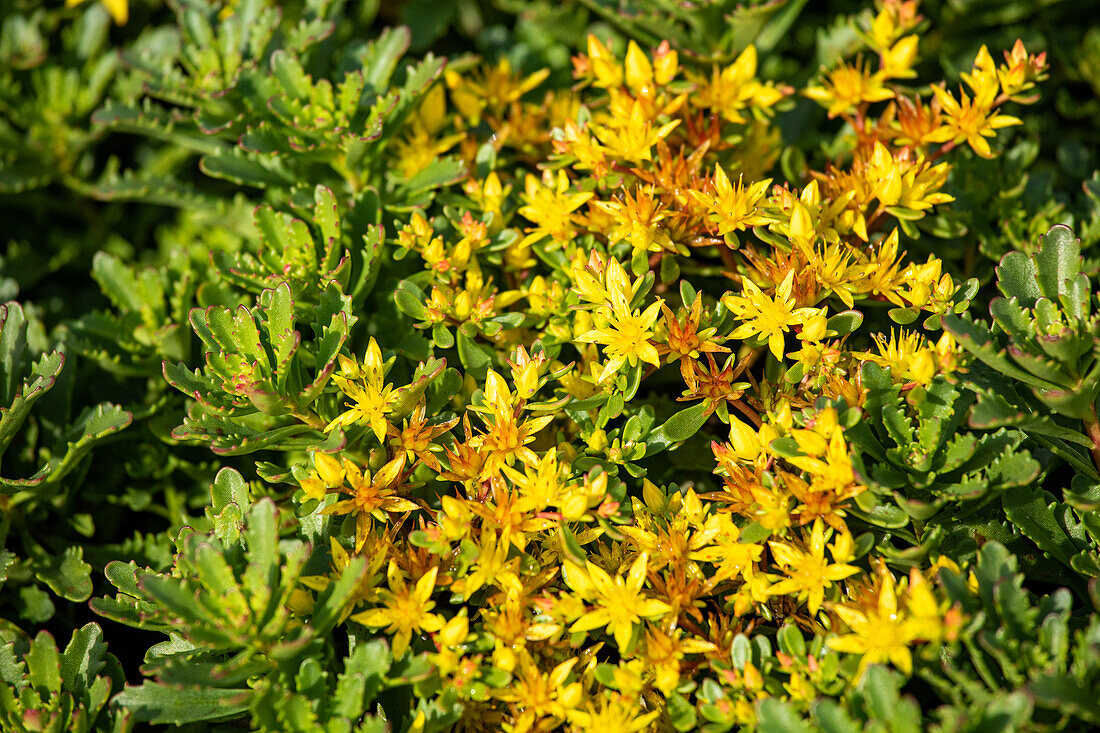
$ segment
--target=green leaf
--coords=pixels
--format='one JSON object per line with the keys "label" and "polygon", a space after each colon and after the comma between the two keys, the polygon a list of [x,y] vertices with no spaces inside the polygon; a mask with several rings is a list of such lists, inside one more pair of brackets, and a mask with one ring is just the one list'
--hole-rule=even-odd
{"label": "green leaf", "polygon": [[742,528],[737,541],[742,544],[758,544],[771,536],[772,530],[757,522],[751,522]]}
{"label": "green leaf", "polygon": [[694,707],[686,700],[684,696],[674,691],[668,698],[668,712],[670,721],[674,729],[683,733],[690,731],[695,730],[697,726],[697,718]]}
{"label": "green leaf", "polygon": [[244,583],[245,589],[261,598],[274,587],[280,572],[279,534],[276,522],[277,510],[271,498],[265,498],[252,506],[248,514],[244,533],[249,555],[249,562],[245,572]]}
{"label": "green leaf", "polygon": [[355,555],[341,571],[339,579],[331,584],[318,596],[311,620],[311,625],[318,634],[325,634],[339,622],[349,603],[353,600],[355,592],[366,567],[366,558]]}
{"label": "green leaf", "polygon": [[32,367],[29,381],[25,382],[7,406],[0,405],[0,454],[2,454],[15,437],[35,402],[54,387],[64,365],[64,356],[59,352],[52,352],[42,356]]}
{"label": "green leaf", "polygon": [[1020,531],[1036,543],[1041,550],[1071,568],[1071,560],[1078,550],[1057,519],[1051,506],[1046,503],[1040,490],[1023,487],[1008,489],[1004,494],[1002,500],[1006,516]]}
{"label": "green leaf", "polygon": [[646,457],[651,456],[668,448],[673,444],[682,442],[691,437],[701,429],[705,423],[707,418],[704,401],[673,414],[664,424],[652,431],[646,439]]}
{"label": "green leaf", "polygon": [[44,699],[49,699],[61,692],[61,684],[60,657],[53,637],[47,631],[40,631],[32,641],[25,658],[28,682],[39,694]]}
{"label": "green leaf", "polygon": [[761,733],[812,733],[813,729],[796,710],[791,704],[770,697],[761,701],[758,705],[757,712],[758,716],[757,729]]}
{"label": "green leaf", "polygon": [[394,293],[394,299],[400,311],[416,320],[423,320],[426,316],[427,312],[424,306],[426,295],[414,284],[407,280],[403,280],[398,285]]}
{"label": "green leaf", "polygon": [[31,623],[40,624],[50,619],[56,610],[49,594],[37,585],[27,585],[19,588],[20,610],[20,616]]}
{"label": "green leaf", "polygon": [[559,534],[563,551],[573,562],[583,567],[588,558],[582,546],[571,529],[563,523],[559,527]]}
{"label": "green leaf", "polygon": [[314,191],[315,209],[314,219],[321,232],[322,244],[327,246],[331,242],[338,242],[340,238],[340,226],[339,209],[335,197],[330,189],[322,185],[318,185]]}
{"label": "green leaf", "polygon": [[813,704],[811,712],[815,723],[825,733],[858,733],[864,729],[845,712],[844,708],[832,700],[828,699],[820,699]]}
{"label": "green leaf", "polygon": [[37,570],[36,577],[50,587],[57,595],[74,602],[82,602],[89,599],[92,591],[91,566],[83,560],[83,546],[71,546],[66,548],[60,557],[51,557]]}
{"label": "green leaf", "polygon": [[961,318],[952,314],[943,317],[943,326],[958,340],[959,344],[975,355],[978,359],[997,371],[1022,382],[1036,389],[1045,390],[1057,390],[1059,385],[1032,374],[1020,368],[1008,360],[1004,349],[995,344],[993,335],[987,327],[972,320]]}
{"label": "green leaf", "polygon": [[805,639],[802,633],[794,623],[787,623],[778,631],[777,638],[781,651],[797,660],[803,659],[806,655],[806,650]]}
{"label": "green leaf", "polygon": [[431,332],[433,344],[442,349],[448,349],[454,346],[455,340],[451,330],[441,323],[433,325]]}
{"label": "green leaf", "polygon": [[77,700],[81,699],[101,669],[105,666],[107,645],[103,638],[102,630],[97,623],[89,623],[75,631],[60,660],[60,671],[63,688],[74,696]]}
{"label": "green leaf", "polygon": [[889,310],[888,315],[892,321],[899,324],[906,325],[913,323],[918,317],[921,309],[913,307],[903,308],[897,307]]}
{"label": "green leaf", "polygon": [[206,155],[200,160],[200,169],[209,176],[229,181],[237,184],[265,188],[271,186],[286,186],[293,183],[293,176],[284,170],[279,163],[257,158],[249,157],[238,149],[234,149],[230,154]]}
{"label": "green leaf", "polygon": [[21,384],[27,346],[27,320],[21,305],[15,301],[0,305],[0,406],[7,406],[15,398],[17,387]]}
{"label": "green leaf", "polygon": [[491,352],[468,336],[460,329],[456,338],[460,360],[466,370],[477,379],[484,379],[491,362]]}
{"label": "green leaf", "polygon": [[827,329],[836,332],[837,336],[843,336],[852,333],[857,330],[864,320],[862,313],[856,310],[847,310],[835,314],[828,319],[827,324]]}
{"label": "green leaf", "polygon": [[461,159],[456,156],[448,156],[437,160],[412,177],[404,181],[403,185],[411,194],[447,185],[461,180],[466,174],[466,169]]}
{"label": "green leaf", "polygon": [[1090,684],[1083,685],[1065,673],[1043,675],[1031,682],[1029,689],[1037,705],[1050,708],[1062,714],[1072,714],[1094,724],[1100,724],[1100,703],[1097,699],[1095,686]]}
{"label": "green leaf", "polygon": [[220,689],[214,688],[190,689],[148,682],[137,687],[128,686],[114,698],[114,703],[130,711],[136,720],[159,724],[182,725],[204,721],[212,722],[230,720],[240,717],[248,711],[254,692],[248,689]]}
{"label": "green leaf", "polygon": [[92,265],[92,275],[105,295],[119,310],[137,312],[147,306],[137,280],[131,270],[116,256],[100,251],[94,255]]}
{"label": "green leaf", "polygon": [[864,697],[867,711],[872,719],[885,720],[896,719],[899,697],[896,676],[886,668],[880,665],[870,665],[859,684],[859,689]]}
{"label": "green leaf", "polygon": [[264,290],[260,295],[259,304],[263,319],[263,324],[273,351],[273,363],[270,367],[275,377],[275,388],[282,395],[291,369],[291,360],[301,340],[300,334],[293,329],[295,323],[293,314],[294,304],[289,285],[285,281],[273,289]]}
{"label": "green leaf", "polygon": [[1000,264],[996,268],[998,289],[1007,297],[1015,297],[1022,306],[1029,308],[1034,307],[1035,302],[1044,295],[1037,279],[1037,269],[1034,261],[1022,252],[1010,252],[1003,257]]}
{"label": "green leaf", "polygon": [[270,61],[271,69],[274,77],[281,85],[284,92],[291,97],[304,98],[311,94],[313,85],[295,56],[279,48],[272,55]]}
{"label": "green leaf", "polygon": [[408,28],[404,27],[386,28],[377,38],[369,43],[366,51],[363,55],[363,68],[366,82],[372,89],[380,91],[386,87],[402,55],[407,51],[410,41],[410,33]]}
{"label": "green leaf", "polygon": [[735,670],[743,670],[745,666],[752,658],[752,646],[748,637],[744,634],[737,634],[733,639],[731,643],[731,661]]}
{"label": "green leaf", "polygon": [[1080,270],[1080,241],[1069,227],[1057,224],[1041,237],[1041,247],[1035,258],[1038,283],[1043,293],[1054,302],[1059,302],[1059,296],[1067,291],[1067,281],[1075,279]]}
{"label": "green leaf", "polygon": [[211,486],[212,508],[214,515],[220,514],[229,504],[234,504],[243,510],[249,506],[249,500],[248,485],[238,471],[230,467],[223,467],[217,474]]}

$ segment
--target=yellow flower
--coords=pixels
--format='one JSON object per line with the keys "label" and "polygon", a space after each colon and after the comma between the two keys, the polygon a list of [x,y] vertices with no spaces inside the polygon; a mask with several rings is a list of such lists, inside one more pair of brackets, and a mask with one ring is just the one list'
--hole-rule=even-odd
{"label": "yellow flower", "polygon": [[645,729],[661,714],[660,710],[646,711],[622,693],[606,692],[598,698],[598,702],[590,699],[586,703],[584,709],[572,713],[569,717],[573,724],[572,731],[598,731],[602,733],[634,733]]}
{"label": "yellow flower", "polygon": [[[128,0],[100,0],[101,5],[106,9],[108,13],[117,25],[125,25],[128,20]],[[66,0],[66,7],[75,7],[86,1],[84,0]]]}
{"label": "yellow flower", "polygon": [[566,120],[563,127],[553,140],[553,145],[556,152],[570,154],[576,158],[571,167],[577,170],[591,170],[593,178],[600,178],[605,176],[610,164],[607,159],[607,150],[593,136],[587,124],[580,124],[573,120]]}
{"label": "yellow flower", "polygon": [[518,398],[509,390],[503,377],[490,368],[486,377],[483,404],[472,405],[469,409],[480,414],[487,427],[484,433],[474,436],[468,441],[471,447],[476,448],[484,462],[479,475],[483,481],[496,475],[506,466],[514,463],[517,459],[528,464],[536,463],[539,459],[527,445],[535,439],[535,435],[552,421],[556,416],[549,414],[524,420],[523,410]]}
{"label": "yellow flower", "polygon": [[568,562],[563,565],[562,572],[567,585],[581,597],[592,601],[595,607],[588,610],[570,627],[570,632],[587,631],[604,627],[612,634],[620,651],[626,650],[630,644],[636,625],[645,620],[662,616],[671,610],[667,603],[653,598],[645,598],[642,590],[646,577],[648,555],[642,552],[634,561],[625,578],[617,575],[613,578],[601,568],[589,561],[584,568]]}
{"label": "yellow flower", "polygon": [[414,631],[436,632],[443,627],[443,618],[430,612],[436,605],[430,599],[435,586],[438,568],[433,567],[412,586],[408,584],[404,575],[395,563],[391,561],[388,572],[389,589],[379,591],[379,596],[384,606],[353,615],[351,619],[370,627],[386,627],[385,632],[392,635],[392,651],[394,658],[400,658],[407,649]]}
{"label": "yellow flower", "polygon": [[402,178],[407,179],[426,169],[437,160],[438,156],[445,153],[464,138],[465,134],[457,134],[441,136],[432,132],[421,125],[414,123],[409,126],[408,131],[402,138],[394,141],[393,148],[396,160],[396,167]]}
{"label": "yellow flower", "polygon": [[582,701],[583,688],[580,682],[565,684],[578,660],[575,656],[558,664],[549,673],[543,673],[525,651],[520,657],[518,667],[512,684],[498,693],[499,699],[518,709],[519,713],[514,718],[513,730],[552,730],[554,726],[535,727],[536,723],[547,719],[562,720]]}
{"label": "yellow flower", "polygon": [[[837,243],[827,243],[820,249],[814,249],[809,252],[809,264],[819,285],[837,295],[849,309],[854,305],[852,276],[853,270],[858,275],[852,266],[852,253],[850,248],[845,245]],[[820,341],[825,337],[822,328],[824,319],[814,317],[803,328],[799,338],[816,342]],[[808,328],[811,323],[816,324],[812,330]]]}
{"label": "yellow flower", "polygon": [[636,100],[632,103],[628,113],[622,109],[623,114],[613,114],[605,125],[593,123],[589,126],[593,134],[604,146],[608,152],[627,161],[638,162],[652,160],[651,148],[670,133],[679,124],[680,120],[673,120],[658,127],[647,117],[640,102]]}
{"label": "yellow flower", "polygon": [[761,573],[753,573],[737,590],[734,594],[727,596],[726,600],[733,603],[733,613],[739,617],[744,616],[749,610],[767,602],[770,598],[771,576]]}
{"label": "yellow flower", "polygon": [[598,39],[595,35],[589,34],[587,38],[587,61],[590,69],[595,78],[595,86],[603,88],[611,88],[620,86],[623,78],[623,69],[613,54]]}
{"label": "yellow flower", "polygon": [[1007,95],[1014,101],[1022,103],[1031,103],[1037,99],[1037,95],[1033,97],[1024,99],[1018,97],[1019,93],[1033,88],[1036,82],[1046,78],[1046,52],[1035,55],[1029,55],[1022,41],[1017,39],[1011,51],[1004,52],[1006,63],[999,67],[997,72],[1003,94]]}
{"label": "yellow flower", "polygon": [[410,178],[425,169],[435,161],[438,156],[446,152],[465,138],[465,133],[441,135],[440,132],[447,122],[444,87],[436,84],[425,94],[417,110],[411,115],[406,134],[401,139],[395,140],[393,149],[397,160],[397,167],[403,178]]}
{"label": "yellow flower", "polygon": [[825,557],[825,528],[821,519],[817,519],[814,523],[808,545],[804,550],[786,542],[770,541],[769,545],[774,559],[788,577],[769,588],[770,595],[797,595],[800,600],[807,600],[810,614],[816,614],[823,602],[825,589],[834,583],[859,572],[859,568],[845,563],[851,558],[852,538],[845,528],[830,547],[833,562],[829,563]]}
{"label": "yellow flower", "polygon": [[598,379],[601,383],[625,364],[633,366],[640,360],[655,366],[660,366],[660,355],[656,346],[652,343],[654,324],[660,316],[663,300],[659,299],[641,312],[630,307],[630,302],[642,283],[641,278],[632,283],[621,264],[612,257],[606,263],[592,251],[586,267],[579,256],[573,263],[570,273],[574,281],[574,290],[584,301],[600,306],[596,314],[606,320],[606,325],[598,325],[594,322],[574,339],[582,343],[597,343],[605,346],[605,352],[612,358],[604,367]]}
{"label": "yellow flower", "polygon": [[329,423],[325,430],[327,432],[338,426],[342,427],[353,424],[368,424],[380,443],[383,442],[389,424],[385,416],[391,412],[399,394],[391,385],[384,383],[385,369],[378,344],[372,336],[361,367],[355,360],[340,355],[341,373],[333,376],[333,380],[354,403],[344,403],[349,408]]}
{"label": "yellow flower", "polygon": [[[375,545],[362,555],[367,559],[366,567],[357,580],[352,596],[346,601],[340,615],[341,624],[350,616],[355,606],[373,595],[377,584],[381,576],[380,571],[387,558],[385,547]],[[301,576],[300,581],[305,587],[315,592],[321,592],[340,579],[348,570],[352,557],[334,536],[330,536],[331,572],[327,575]],[[313,600],[310,596],[309,607],[312,612]],[[378,552],[370,552],[371,549],[378,549]]]}
{"label": "yellow flower", "polygon": [[639,662],[652,672],[654,685],[668,696],[681,683],[681,662],[686,655],[695,654],[712,654],[718,651],[717,646],[711,642],[686,635],[681,628],[667,629],[659,629],[649,625],[646,630],[643,650]]}
{"label": "yellow flower", "polygon": [[519,592],[522,586],[518,576],[521,558],[517,556],[509,560],[508,555],[512,546],[509,542],[501,541],[496,533],[491,530],[483,530],[480,540],[478,560],[471,572],[451,585],[451,590],[462,595],[467,599],[483,586],[490,585]]}
{"label": "yellow flower", "polygon": [[[768,225],[771,231],[787,239],[808,256],[812,258],[813,246],[820,237],[827,243],[840,242],[840,231],[836,228],[844,224],[843,215],[849,202],[854,198],[856,192],[850,191],[837,195],[831,200],[823,194],[817,179],[809,182],[797,196],[790,189],[776,189],[772,201],[778,209],[779,216]],[[858,226],[851,226],[852,231],[863,239],[865,232]]]}
{"label": "yellow flower", "polygon": [[762,83],[755,78],[757,67],[757,53],[754,45],[749,45],[733,63],[721,70],[715,65],[709,78],[693,75],[689,76],[698,88],[692,98],[697,107],[713,109],[727,121],[736,124],[744,123],[747,119],[740,113],[749,107],[762,111],[766,111],[784,98],[784,92],[770,83]]}
{"label": "yellow flower", "polygon": [[732,185],[727,175],[720,166],[716,165],[713,183],[714,194],[693,190],[689,191],[708,211],[708,219],[716,225],[717,235],[724,236],[736,231],[742,231],[754,226],[772,223],[775,219],[760,211],[759,207],[771,182],[770,178],[745,186],[742,177],[738,181],[736,187]]}
{"label": "yellow flower", "polygon": [[941,638],[944,626],[936,601],[921,573],[915,569],[911,572],[905,608],[900,610],[894,577],[880,560],[876,567],[877,583],[877,598],[873,606],[857,607],[845,604],[832,605],[832,609],[849,628],[851,633],[827,640],[829,647],[840,652],[862,655],[858,675],[862,675],[868,665],[888,662],[907,675],[912,671],[911,645],[920,640],[933,641]]}
{"label": "yellow flower", "polygon": [[994,137],[998,129],[1023,123],[1018,118],[1008,115],[994,114],[994,99],[997,89],[994,76],[994,85],[983,87],[977,91],[973,100],[960,88],[958,101],[943,85],[933,87],[933,91],[943,110],[943,126],[926,137],[927,141],[943,143],[949,142],[958,143],[965,141],[981,157],[992,158],[994,155],[986,138]]}
{"label": "yellow flower", "polygon": [[615,226],[607,232],[609,242],[615,243],[625,240],[631,245],[634,255],[644,252],[675,251],[675,247],[666,230],[662,227],[661,222],[668,215],[661,203],[653,194],[653,188],[639,189],[633,197],[628,191],[618,200],[593,202],[593,206],[612,216]]}
{"label": "yellow flower", "polygon": [[653,326],[660,314],[660,308],[663,302],[659,300],[641,312],[615,313],[609,316],[607,325],[590,330],[577,337],[578,342],[602,344],[610,359],[604,366],[599,378],[600,383],[615,373],[625,364],[633,366],[641,360],[656,367],[660,365],[660,358],[658,350],[650,341],[653,336]]}
{"label": "yellow flower", "polygon": [[899,381],[913,382],[924,385],[929,384],[937,372],[938,352],[927,345],[926,341],[918,332],[891,332],[889,339],[883,334],[873,334],[878,353],[868,352],[853,352],[853,356],[862,361],[871,361],[889,369],[893,378]]}
{"label": "yellow flower", "polygon": [[898,38],[907,30],[911,29],[921,18],[915,14],[916,2],[905,2],[889,1],[881,4],[879,11],[871,23],[867,33],[866,39],[871,47],[880,52],[891,47]]}
{"label": "yellow flower", "polygon": [[658,88],[667,84],[675,77],[679,69],[677,52],[671,49],[668,41],[663,41],[656,51],[652,64],[648,57],[632,39],[628,45],[625,61],[625,82],[635,96],[642,98],[652,98],[657,94]]}
{"label": "yellow flower", "polygon": [[986,46],[982,44],[974,60],[970,72],[962,72],[960,76],[976,95],[996,96],[999,85],[999,79],[995,64]]}
{"label": "yellow flower", "polygon": [[932,167],[921,154],[913,158],[907,149],[895,156],[880,142],[876,141],[872,155],[864,171],[866,181],[874,186],[872,195],[884,206],[898,206],[915,211],[925,211],[937,204],[953,201],[953,197],[938,190],[946,183],[950,168],[946,162]]}
{"label": "yellow flower", "polygon": [[690,554],[690,559],[710,563],[716,566],[714,578],[718,580],[732,579],[740,575],[747,583],[752,580],[755,565],[760,559],[764,549],[762,545],[739,542],[740,530],[733,522],[730,514],[717,515],[720,529],[715,535],[714,544],[695,551]]}
{"label": "yellow flower", "polygon": [[403,454],[386,464],[372,476],[370,472],[363,472],[353,463],[345,459],[343,467],[349,487],[340,487],[341,491],[350,494],[351,498],[339,501],[320,513],[328,515],[342,515],[355,513],[356,517],[356,552],[360,551],[365,543],[372,525],[372,519],[384,520],[387,513],[400,513],[417,510],[419,506],[413,502],[396,495],[400,473],[405,463],[405,458]]}
{"label": "yellow flower", "polygon": [[343,484],[346,472],[341,462],[334,457],[317,450],[313,455],[315,469],[308,478],[301,481],[300,485],[309,499],[322,500],[329,489],[339,488]]}
{"label": "yellow flower", "polygon": [[522,197],[526,205],[518,209],[520,214],[537,226],[527,229],[528,235],[523,241],[529,244],[548,236],[556,243],[564,243],[575,237],[578,218],[573,212],[592,197],[592,192],[569,192],[570,182],[564,170],[559,170],[556,177],[549,171],[544,172],[543,181],[528,173],[525,182],[525,192]]}
{"label": "yellow flower", "polygon": [[894,92],[883,85],[886,75],[882,72],[870,73],[866,64],[858,60],[855,64],[844,63],[827,73],[822,86],[807,87],[803,92],[805,96],[828,108],[828,117],[833,118],[850,112],[865,104],[888,100],[894,98]]}
{"label": "yellow flower", "polygon": [[722,303],[742,321],[741,325],[730,334],[731,338],[746,339],[757,334],[766,339],[770,349],[777,359],[783,360],[784,335],[792,326],[804,324],[809,317],[822,313],[821,309],[807,307],[797,308],[791,295],[794,273],[792,269],[776,289],[775,298],[768,298],[748,276],[742,279],[744,296],[728,294],[722,298]]}
{"label": "yellow flower", "polygon": [[880,295],[899,307],[906,306],[897,290],[904,283],[898,272],[900,262],[898,230],[895,228],[879,245],[874,255],[856,268],[860,275],[855,284],[860,292],[876,295]]}
{"label": "yellow flower", "polygon": [[494,116],[499,115],[511,104],[536,87],[549,76],[550,70],[544,68],[526,77],[522,77],[513,71],[509,59],[502,57],[495,66],[487,66],[479,71],[464,76],[451,70],[445,71],[445,81],[451,92],[452,101],[461,114],[475,124],[480,121],[483,111],[487,109]]}
{"label": "yellow flower", "polygon": [[493,170],[485,177],[484,181],[479,181],[475,178],[468,179],[464,186],[465,192],[482,212],[493,214],[493,218],[489,228],[490,233],[497,233],[504,225],[503,205],[512,190],[512,185],[502,185],[497,173]]}
{"label": "yellow flower", "polygon": [[912,68],[917,59],[918,39],[917,35],[910,35],[899,40],[888,50],[881,54],[882,68],[881,72],[885,78],[911,78],[916,76],[916,72]]}

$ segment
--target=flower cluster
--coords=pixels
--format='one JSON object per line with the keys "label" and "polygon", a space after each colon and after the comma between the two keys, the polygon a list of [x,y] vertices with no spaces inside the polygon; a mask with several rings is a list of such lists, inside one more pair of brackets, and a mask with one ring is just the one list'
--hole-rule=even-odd
{"label": "flower cluster", "polygon": [[[452,71],[422,105],[392,165],[411,176],[453,149],[470,173],[431,208],[414,210],[398,226],[395,253],[413,264],[396,291],[396,305],[417,333],[375,333],[362,357],[343,357],[333,381],[345,397],[327,431],[344,436],[338,455],[318,451],[298,474],[300,513],[340,520],[347,548],[333,546],[334,573],[350,553],[368,556],[372,567],[349,604],[350,619],[390,637],[394,654],[427,649],[447,688],[466,704],[465,720],[520,731],[557,729],[643,730],[698,702],[713,723],[752,724],[757,700],[776,696],[801,705],[842,678],[841,665],[890,664],[909,674],[914,658],[954,638],[964,620],[938,590],[934,568],[919,559],[899,564],[870,551],[864,481],[855,471],[847,438],[866,399],[860,365],[873,361],[908,393],[918,393],[964,366],[952,336],[936,334],[942,317],[965,309],[975,285],[954,280],[938,258],[910,259],[922,219],[954,200],[945,188],[961,142],[982,158],[994,155],[998,130],[1020,123],[1001,108],[1026,102],[1045,65],[1018,42],[999,67],[983,46],[957,93],[943,84],[914,86],[920,50],[916,2],[893,0],[860,28],[864,52],[839,61],[803,91],[761,77],[752,45],[728,63],[689,69],[667,42],[648,52],[631,40],[621,57],[594,35],[573,62],[574,89],[541,91],[548,72],[521,74],[504,61],[463,73]],[[775,172],[783,141],[774,120],[802,94],[843,122],[835,156],[816,169]],[[821,640],[797,659],[785,654],[766,684],[758,665],[736,653],[739,635],[770,625]],[[663,464],[687,440],[698,456],[675,476]],[[427,360],[413,375],[391,366],[417,352]],[[720,689],[720,706],[704,698]]]}

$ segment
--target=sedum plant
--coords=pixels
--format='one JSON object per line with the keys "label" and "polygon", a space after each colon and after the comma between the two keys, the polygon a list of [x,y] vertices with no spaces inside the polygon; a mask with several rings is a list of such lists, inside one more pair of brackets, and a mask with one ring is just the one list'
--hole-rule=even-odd
{"label": "sedum plant", "polygon": [[88,470],[89,455],[95,444],[109,438],[132,423],[132,413],[106,401],[75,414],[70,410],[74,380],[71,365],[67,370],[65,349],[43,350],[51,346],[35,316],[13,301],[0,306],[0,405],[0,456],[3,460],[0,478],[4,514],[0,526],[3,549],[0,553],[0,582],[18,594],[18,615],[37,624],[51,617],[55,606],[44,586],[67,601],[86,601],[92,593],[91,566],[85,561],[83,545],[66,543],[66,533],[87,537],[95,532],[92,516],[82,512],[65,515],[65,531],[55,526],[48,532],[43,530],[56,520],[50,515],[71,500],[70,478]]}
{"label": "sedum plant", "polygon": [[[1017,425],[1054,441],[1052,447],[1081,465],[1084,461],[1075,449],[1078,444],[1092,450],[1094,467],[1100,464],[1100,425],[1097,421],[1096,401],[1100,393],[1100,368],[1096,360],[1090,279],[1081,269],[1078,241],[1067,227],[1055,227],[1042,237],[1039,250],[1031,256],[1021,252],[1008,253],[997,268],[998,288],[1004,296],[990,302],[991,326],[955,316],[946,323],[964,347],[985,365],[983,388],[974,419],[988,426]],[[1037,406],[1042,406],[1031,420],[1028,415]]]}
{"label": "sedum plant", "polygon": [[[131,102],[107,103],[95,114],[96,129],[132,133],[160,140],[197,158],[201,170],[210,177],[264,190],[272,201],[303,203],[318,183],[354,200],[353,212],[370,222],[377,189],[391,189],[399,198],[428,196],[433,185],[451,180],[460,172],[455,160],[441,160],[418,179],[386,180],[384,151],[420,98],[442,71],[443,61],[430,54],[403,74],[404,82],[390,86],[400,58],[409,45],[408,29],[390,29],[368,43],[344,44],[342,55],[327,52],[341,12],[338,3],[324,2],[301,8],[282,8],[254,0],[233,5],[231,14],[207,0],[187,0],[173,5],[178,26],[147,36],[122,56],[141,83],[144,96]],[[136,171],[121,173],[109,171],[100,184],[100,195],[166,202],[207,201],[198,188],[182,188],[168,176]]]}
{"label": "sedum plant", "polygon": [[[759,4],[439,3],[122,2],[41,9],[18,5],[0,40],[0,54],[29,59],[11,78],[109,67],[91,105],[66,121],[79,140],[70,174],[42,179],[39,193],[74,202],[82,223],[55,222],[67,252],[33,277],[5,259],[1,374],[0,495],[3,583],[0,711],[11,726],[124,730],[151,725],[281,731],[1087,729],[1097,722],[1092,700],[1100,526],[1091,301],[1091,189],[1057,200],[1032,138],[1068,82],[1044,35],[1008,29],[975,37],[930,22],[954,10],[883,0],[843,16],[797,0]],[[33,54],[38,32],[69,41],[96,30],[84,56]],[[18,123],[5,167],[36,151],[34,125]],[[61,663],[43,624],[78,630]],[[1027,200],[1036,210],[992,226],[985,216]],[[1002,255],[993,300],[977,258]],[[4,189],[2,207],[37,206],[26,188]],[[1048,230],[1037,249],[1021,233]],[[1058,165],[1079,173],[1072,149]],[[110,624],[82,625],[88,610]]]}
{"label": "sedum plant", "polygon": [[1047,554],[1086,576],[1098,577],[1097,551],[1100,540],[1093,501],[1086,497],[1094,493],[1100,462],[1100,431],[1096,403],[1100,386],[1100,367],[1096,360],[1095,321],[1089,277],[1081,271],[1079,241],[1067,227],[1054,227],[1043,238],[1036,254],[1008,253],[997,270],[998,287],[1004,296],[991,301],[992,326],[953,316],[945,324],[986,368],[973,376],[980,395],[970,418],[972,424],[991,427],[1016,426],[1034,435],[1035,440],[1074,466],[1078,472],[1064,496],[1073,509],[1042,491],[1018,491],[1005,496],[1007,515]]}
{"label": "sedum plant", "polygon": [[[100,615],[137,628],[167,632],[170,640],[149,650],[145,667],[155,679],[124,690],[114,701],[140,720],[181,725],[201,720],[229,720],[249,712],[259,730],[385,731],[386,716],[375,712],[376,698],[382,691],[418,680],[426,674],[423,659],[396,666],[384,641],[352,637],[350,654],[339,659],[329,638],[334,626],[345,619],[342,610],[356,591],[371,580],[365,559],[343,556],[345,566],[332,577],[303,575],[311,548],[299,540],[280,547],[277,509],[269,499],[251,504],[244,479],[232,469],[222,469],[211,487],[212,504],[207,513],[208,533],[188,529],[176,540],[179,551],[170,573],[154,573],[123,562],[109,565],[105,572],[118,591],[116,597],[96,599],[92,606]],[[432,709],[437,718],[454,718],[450,710]],[[309,610],[310,624],[302,624],[297,614]],[[309,587],[321,590],[316,600],[310,596]]]}
{"label": "sedum plant", "polygon": [[49,632],[41,631],[32,639],[19,636],[7,639],[0,649],[0,668],[4,684],[0,689],[0,711],[6,729],[14,731],[65,731],[73,733],[85,733],[89,731],[125,731],[133,729],[129,714],[110,710],[107,706],[108,700],[121,689],[124,673],[115,657],[107,652],[102,629],[94,622],[75,631],[64,651],[60,651]]}

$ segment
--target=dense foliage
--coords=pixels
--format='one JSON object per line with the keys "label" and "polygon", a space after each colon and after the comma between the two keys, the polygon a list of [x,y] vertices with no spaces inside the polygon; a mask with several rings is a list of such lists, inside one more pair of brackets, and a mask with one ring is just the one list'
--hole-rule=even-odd
{"label": "dense foliage", "polygon": [[0,0],[0,454],[0,728],[21,731],[125,731],[151,723],[276,731],[607,730],[915,731],[1088,730],[1100,725],[1100,535],[1100,160],[1100,30],[1086,26],[1090,3],[877,1],[873,4],[652,0],[412,0],[405,2],[147,0],[53,3]]}

